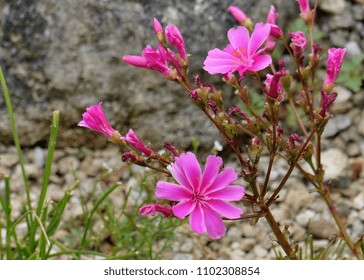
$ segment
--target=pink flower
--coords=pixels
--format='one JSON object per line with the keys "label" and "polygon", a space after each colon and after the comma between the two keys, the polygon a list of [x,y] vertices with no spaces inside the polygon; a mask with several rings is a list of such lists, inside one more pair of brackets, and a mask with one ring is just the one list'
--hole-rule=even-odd
{"label": "pink flower", "polygon": [[283,86],[280,80],[280,78],[286,75],[285,70],[285,69],[282,70],[277,72],[273,75],[267,73],[265,82],[266,90],[266,95],[271,98],[275,100],[282,101],[283,97],[282,93],[283,89]]}
{"label": "pink flower", "polygon": [[300,8],[301,14],[307,14],[310,10],[309,4],[309,0],[297,0],[298,3]]}
{"label": "pink flower", "polygon": [[83,113],[82,118],[83,116],[83,120],[78,123],[78,126],[85,127],[102,133],[108,137],[108,139],[112,137],[115,131],[111,126],[106,117],[103,111],[102,106],[102,102],[98,103],[100,104],[93,105],[87,108],[85,113]]}
{"label": "pink flower", "polygon": [[165,29],[166,37],[170,44],[174,46],[177,50],[180,56],[183,60],[186,60],[186,48],[183,37],[182,36],[179,30],[176,26],[172,25],[168,25]]}
{"label": "pink flower", "polygon": [[165,76],[168,77],[171,73],[171,72],[168,66],[165,54],[159,50],[162,48],[160,45],[158,50],[153,49],[150,45],[147,45],[143,51],[141,56],[137,56],[127,55],[122,57],[123,61],[134,66],[144,68],[155,70],[161,73]]}
{"label": "pink flower", "polygon": [[229,11],[232,15],[239,23],[243,23],[248,17],[241,9],[236,6],[231,5],[228,9]]}
{"label": "pink flower", "polygon": [[305,49],[307,45],[307,40],[304,33],[300,31],[295,31],[297,32],[291,32],[289,33],[292,38],[293,39],[291,39],[294,52],[298,54],[302,53]]}
{"label": "pink flower", "polygon": [[277,14],[275,8],[272,4],[270,10],[268,13],[266,23],[270,25],[271,27],[270,31],[270,35],[276,38],[278,38],[282,35],[282,31],[281,30],[276,24],[276,20],[279,16],[278,12]]}
{"label": "pink flower", "polygon": [[132,129],[129,129],[129,130],[125,137],[122,137],[122,141],[123,140],[131,145],[140,151],[143,152],[146,156],[150,156],[152,154],[152,150],[145,146],[140,140],[136,134]]}
{"label": "pink flower", "polygon": [[244,195],[244,188],[236,185],[231,185],[237,178],[237,173],[231,168],[225,168],[223,171],[219,172],[223,163],[221,158],[213,155],[207,157],[203,173],[194,153],[188,152],[181,155],[175,158],[175,163],[167,167],[178,184],[161,181],[158,182],[156,188],[156,196],[161,199],[167,199],[178,203],[172,207],[173,213],[176,217],[183,219],[189,215],[189,222],[192,229],[198,233],[201,234],[207,231],[210,237],[214,239],[220,238],[224,235],[226,230],[223,222],[222,217],[233,219],[239,218],[243,213],[241,209],[228,203],[227,201],[239,201]]}
{"label": "pink flower", "polygon": [[266,22],[270,24],[276,24],[276,20],[279,16],[278,12],[277,14],[275,8],[272,4],[270,10],[268,13]]}
{"label": "pink flower", "polygon": [[153,20],[153,27],[155,34],[157,34],[164,31],[163,30],[163,29],[159,21],[155,18]]}
{"label": "pink flower", "polygon": [[158,212],[162,213],[165,217],[169,217],[173,215],[173,212],[171,207],[158,204],[149,204],[151,205],[146,205],[142,206],[139,210],[139,214],[145,216],[155,216],[156,212]]}
{"label": "pink flower", "polygon": [[228,32],[228,38],[230,43],[224,50],[216,49],[210,50],[204,64],[204,69],[211,74],[224,74],[231,73],[238,71],[240,75],[242,75],[247,72],[261,70],[267,67],[272,61],[271,57],[267,54],[263,55],[261,54],[268,46],[260,48],[268,38],[270,33],[270,26],[262,23],[257,23],[250,37],[248,29],[242,26],[236,28],[231,28]]}
{"label": "pink flower", "polygon": [[324,87],[328,92],[332,89],[341,69],[344,58],[346,52],[346,48],[330,48],[328,51],[328,56],[327,69],[326,76],[324,82]]}
{"label": "pink flower", "polygon": [[329,94],[324,91],[321,91],[321,98],[320,105],[321,109],[319,112],[319,113],[321,117],[325,117],[326,114],[331,104],[335,101],[337,97],[337,93],[335,93]]}
{"label": "pink flower", "polygon": [[309,6],[309,0],[297,0],[298,4],[299,4],[300,10],[301,11],[300,15],[306,22],[306,23],[311,21],[312,17],[312,13]]}

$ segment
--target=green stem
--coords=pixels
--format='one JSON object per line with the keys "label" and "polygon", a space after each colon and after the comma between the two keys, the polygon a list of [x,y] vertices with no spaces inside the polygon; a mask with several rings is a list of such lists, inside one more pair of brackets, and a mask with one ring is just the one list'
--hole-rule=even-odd
{"label": "green stem", "polygon": [[11,101],[8,90],[3,72],[1,66],[0,69],[0,79],[2,90],[4,95],[5,101],[7,108],[11,125],[14,143],[16,147],[18,157],[22,173],[25,188],[27,203],[28,210],[32,210],[30,195],[30,190],[29,183],[24,164],[23,155],[20,144],[19,136],[17,130],[14,114],[14,113]]}

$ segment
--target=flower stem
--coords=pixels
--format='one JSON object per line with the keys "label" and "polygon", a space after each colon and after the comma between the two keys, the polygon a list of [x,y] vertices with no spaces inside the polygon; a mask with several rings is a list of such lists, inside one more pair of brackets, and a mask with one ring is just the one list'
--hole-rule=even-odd
{"label": "flower stem", "polygon": [[345,226],[344,226],[340,217],[338,213],[330,196],[330,192],[321,185],[321,187],[319,190],[320,195],[323,197],[335,221],[344,240],[348,246],[351,251],[355,256],[358,260],[364,260],[364,257],[360,250],[356,249],[354,243],[351,239],[346,230]]}
{"label": "flower stem", "polygon": [[280,229],[279,226],[273,216],[268,207],[265,211],[266,213],[265,218],[273,231],[276,237],[278,242],[282,248],[285,252],[288,258],[297,260],[298,258],[295,253],[288,241]]}

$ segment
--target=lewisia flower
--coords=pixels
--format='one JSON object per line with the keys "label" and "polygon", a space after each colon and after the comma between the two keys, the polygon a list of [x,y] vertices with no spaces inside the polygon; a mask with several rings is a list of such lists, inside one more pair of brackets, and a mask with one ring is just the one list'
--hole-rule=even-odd
{"label": "lewisia flower", "polygon": [[324,82],[324,91],[328,92],[332,89],[341,69],[344,58],[346,52],[346,48],[330,48],[328,51],[328,56],[327,69],[326,76]]}
{"label": "lewisia flower", "polygon": [[297,32],[291,32],[289,33],[292,38],[292,40],[291,38],[292,43],[291,45],[295,53],[300,54],[306,49],[307,44],[307,40],[304,33],[300,31],[295,31]]}
{"label": "lewisia flower", "polygon": [[111,138],[116,130],[112,128],[105,115],[102,108],[102,102],[98,103],[100,104],[93,105],[87,108],[85,113],[83,113],[82,117],[84,118],[78,124],[78,126],[85,127],[86,127],[95,131],[102,133],[109,138]]}
{"label": "lewisia flower", "polygon": [[228,7],[228,10],[237,21],[242,24],[244,21],[248,19],[248,17],[239,7],[232,5]]}
{"label": "lewisia flower", "polygon": [[279,16],[279,15],[276,11],[275,7],[272,4],[271,7],[269,11],[267,16],[266,23],[270,25],[271,29],[270,31],[270,35],[276,38],[279,38],[281,35],[282,37],[282,32],[280,28],[276,25],[276,20]]}
{"label": "lewisia flower", "polygon": [[270,55],[265,54],[261,54],[268,46],[261,47],[268,38],[270,34],[270,27],[268,24],[258,23],[255,26],[254,30],[250,37],[248,29],[242,26],[236,28],[231,28],[228,32],[228,38],[230,43],[224,50],[216,49],[210,50],[206,59],[204,62],[204,69],[211,74],[223,74],[232,73],[236,71],[241,75],[251,71],[258,71],[267,67],[272,61]]}
{"label": "lewisia flower", "polygon": [[166,57],[164,49],[162,52],[163,47],[159,45],[159,49],[158,50],[152,49],[154,48],[149,45],[147,45],[143,51],[141,56],[137,56],[129,55],[123,56],[123,61],[134,66],[144,68],[155,70],[163,74],[164,76],[168,77],[171,75],[171,71],[168,66]]}
{"label": "lewisia flower", "polygon": [[172,25],[168,25],[165,29],[166,39],[167,37],[168,42],[176,48],[180,56],[183,60],[186,60],[186,48],[183,37],[182,36],[179,30],[176,26]]}
{"label": "lewisia flower", "polygon": [[311,20],[312,14],[310,10],[309,4],[309,0],[297,0],[301,12],[301,16],[306,22],[310,20]]}
{"label": "lewisia flower", "polygon": [[333,93],[329,94],[324,91],[321,91],[321,98],[320,105],[321,109],[320,109],[319,113],[321,117],[325,117],[326,114],[331,104],[335,101],[337,97],[337,93]]}
{"label": "lewisia flower", "polygon": [[239,218],[244,213],[241,209],[228,203],[227,201],[240,201],[244,195],[244,188],[236,185],[231,185],[237,178],[237,173],[231,168],[225,168],[223,171],[219,172],[223,163],[221,158],[213,155],[207,157],[203,173],[195,155],[190,152],[186,152],[175,158],[175,163],[171,164],[168,168],[174,178],[179,184],[161,181],[158,182],[156,188],[156,196],[161,199],[166,199],[178,203],[172,206],[173,214],[178,218],[182,219],[189,215],[189,222],[192,229],[198,233],[201,234],[207,231],[210,237],[214,239],[221,238],[225,233],[226,229],[223,222],[222,217],[233,219]]}
{"label": "lewisia flower", "polygon": [[136,134],[132,129],[129,129],[128,133],[123,137],[122,136],[122,140],[123,140],[131,145],[137,149],[142,152],[147,156],[149,156],[152,154],[152,150],[143,144]]}
{"label": "lewisia flower", "polygon": [[297,0],[298,3],[300,8],[301,14],[305,14],[309,12],[310,10],[309,4],[309,0]]}
{"label": "lewisia flower", "polygon": [[168,217],[173,216],[173,212],[171,207],[169,206],[162,205],[158,204],[148,204],[150,205],[145,205],[140,208],[139,210],[139,214],[145,216],[155,216],[156,212],[163,214],[163,216]]}

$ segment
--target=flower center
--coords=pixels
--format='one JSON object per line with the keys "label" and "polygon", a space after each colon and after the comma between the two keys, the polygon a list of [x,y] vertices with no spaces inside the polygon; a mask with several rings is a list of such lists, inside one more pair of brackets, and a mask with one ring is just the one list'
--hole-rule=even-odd
{"label": "flower center", "polygon": [[203,201],[207,199],[207,196],[203,194],[198,193],[194,193],[191,195],[191,199],[194,201],[198,201],[199,202]]}

